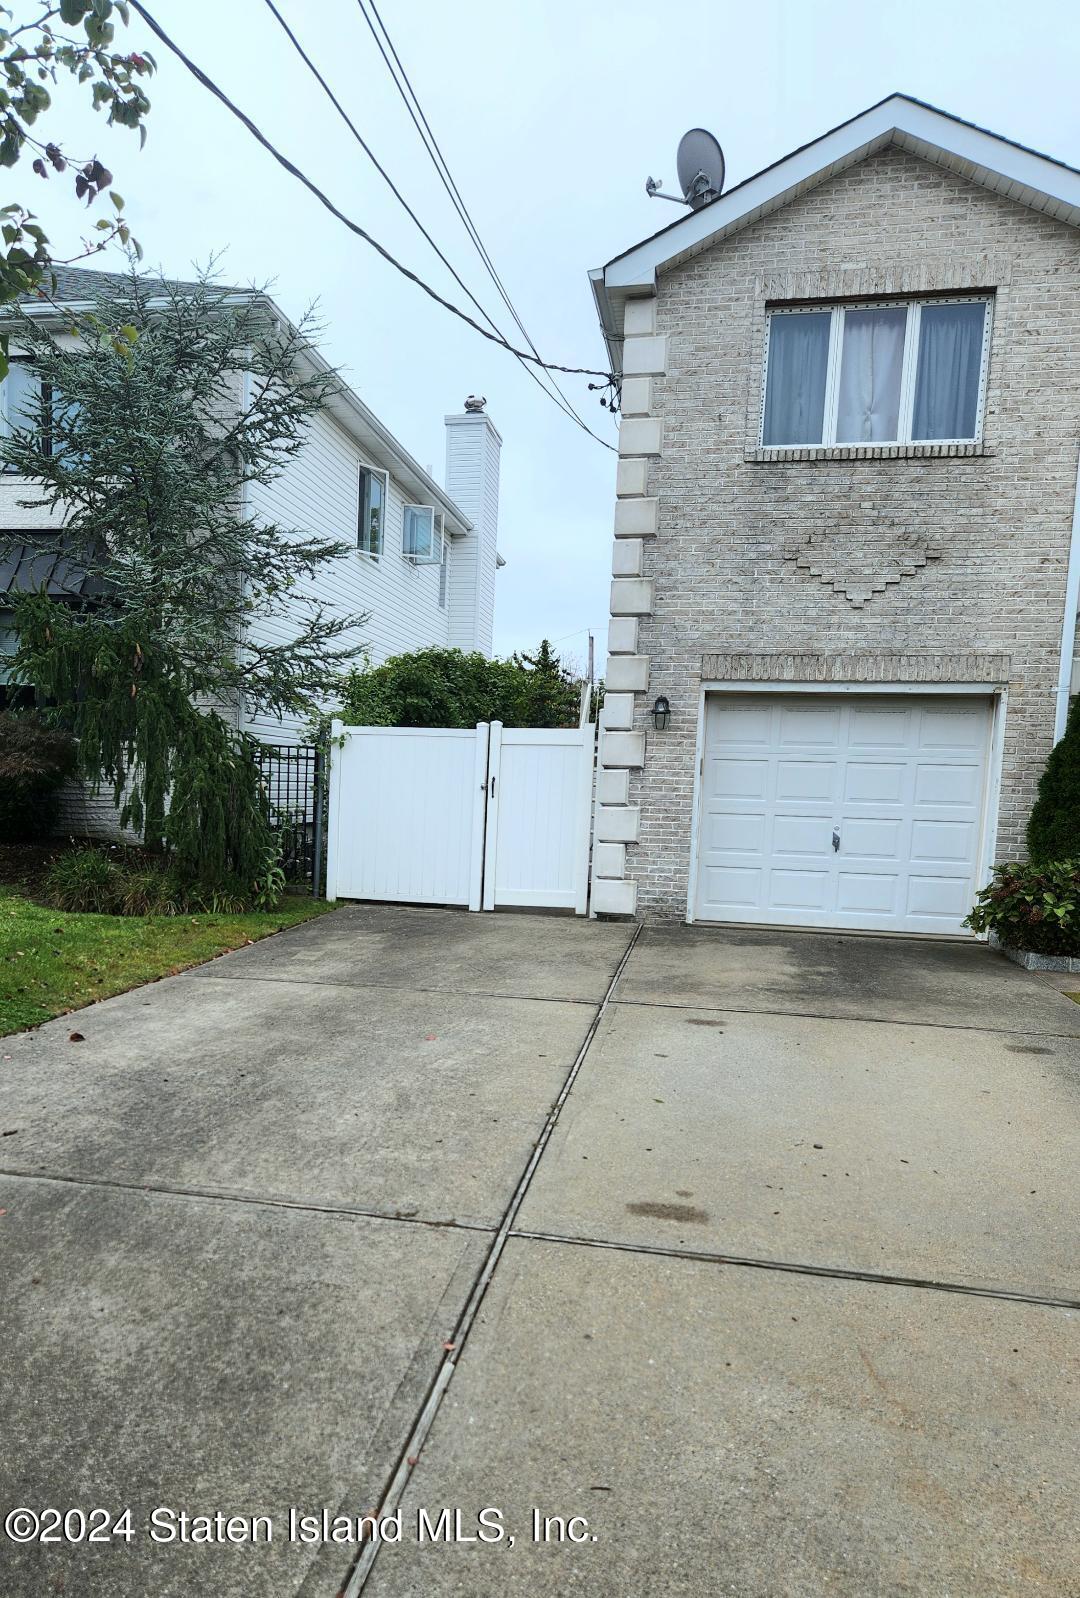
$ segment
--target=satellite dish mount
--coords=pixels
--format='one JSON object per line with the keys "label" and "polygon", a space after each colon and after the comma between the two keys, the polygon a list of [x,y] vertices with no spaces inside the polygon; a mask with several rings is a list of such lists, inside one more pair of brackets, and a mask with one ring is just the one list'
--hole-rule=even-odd
{"label": "satellite dish mount", "polygon": [[680,141],[677,156],[678,181],[683,192],[681,197],[662,192],[662,180],[647,178],[645,186],[648,195],[687,205],[697,210],[717,199],[722,192],[725,174],[725,161],[721,147],[713,135],[706,130],[697,128],[688,131]]}

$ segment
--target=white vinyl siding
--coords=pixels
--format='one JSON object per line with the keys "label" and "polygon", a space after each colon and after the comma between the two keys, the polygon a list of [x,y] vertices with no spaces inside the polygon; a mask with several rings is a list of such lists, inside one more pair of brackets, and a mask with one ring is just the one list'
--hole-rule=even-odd
{"label": "white vinyl siding", "polygon": [[986,294],[919,299],[771,309],[768,316],[762,395],[760,443],[765,448],[818,447],[926,443],[971,443],[980,440],[989,348],[992,300]]}
{"label": "white vinyl siding", "polygon": [[[412,498],[392,476],[387,477],[382,558],[375,561],[356,548],[362,466],[384,473],[382,465],[361,455],[355,444],[333,418],[324,413],[312,420],[307,441],[274,482],[251,488],[251,510],[283,526],[340,540],[350,546],[347,554],[322,568],[310,588],[333,613],[368,612],[369,620],[344,640],[354,646],[357,665],[368,659],[376,665],[389,656],[432,645],[444,646],[449,642],[447,612],[439,606],[440,566],[420,565],[401,558],[404,504]],[[296,741],[303,733],[302,723],[294,718],[284,723],[264,715],[246,715],[242,725],[266,741]],[[248,631],[251,639],[279,642],[292,635],[287,616],[268,622],[255,620]],[[451,542],[451,575],[456,550]]]}
{"label": "white vinyl siding", "polygon": [[454,542],[449,574],[447,612],[451,644],[466,651],[478,649],[489,655],[493,633],[496,568],[496,534],[498,523],[500,463],[497,436],[485,417],[448,418],[446,482],[447,492],[475,526],[466,539]]}

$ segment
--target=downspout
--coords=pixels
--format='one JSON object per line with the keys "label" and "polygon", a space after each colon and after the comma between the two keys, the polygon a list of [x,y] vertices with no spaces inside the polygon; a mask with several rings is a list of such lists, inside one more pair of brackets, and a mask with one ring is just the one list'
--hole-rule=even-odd
{"label": "downspout", "polygon": [[1065,730],[1071,692],[1078,606],[1080,606],[1080,463],[1078,463],[1077,479],[1075,491],[1061,643],[1060,667],[1056,695],[1054,738],[1055,746],[1061,739]]}

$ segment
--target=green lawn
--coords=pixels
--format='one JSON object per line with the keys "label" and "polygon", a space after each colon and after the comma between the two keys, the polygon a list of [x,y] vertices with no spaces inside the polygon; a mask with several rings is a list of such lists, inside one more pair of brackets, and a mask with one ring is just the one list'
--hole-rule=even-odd
{"label": "green lawn", "polygon": [[26,1029],[65,1012],[188,968],[327,911],[332,906],[308,898],[286,896],[276,911],[265,913],[163,917],[128,917],[58,912],[42,906],[0,885],[0,1035]]}

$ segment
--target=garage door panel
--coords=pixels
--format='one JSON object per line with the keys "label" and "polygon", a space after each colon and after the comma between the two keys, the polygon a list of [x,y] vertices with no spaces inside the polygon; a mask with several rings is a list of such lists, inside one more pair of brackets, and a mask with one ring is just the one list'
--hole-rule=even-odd
{"label": "garage door panel", "polygon": [[790,701],[782,706],[780,716],[779,739],[781,747],[818,747],[835,748],[839,739],[841,710],[837,707],[827,707],[792,704]]}
{"label": "garage door panel", "polygon": [[800,761],[781,759],[778,763],[775,796],[778,801],[831,800],[837,792],[838,767],[835,761]]}
{"label": "garage door panel", "polygon": [[819,912],[827,908],[830,873],[824,870],[816,871],[804,869],[775,869],[770,873],[771,901],[776,907],[804,911],[811,910]]}
{"label": "garage door panel", "polygon": [[766,796],[770,764],[764,760],[756,760],[743,757],[714,758],[710,763],[712,794],[717,799],[741,799],[764,800]]}
{"label": "garage door panel", "polygon": [[922,712],[918,745],[923,749],[946,748],[952,751],[965,751],[981,754],[985,744],[986,719],[985,710],[972,708],[929,707]]}
{"label": "garage door panel", "polygon": [[912,713],[906,709],[891,709],[852,707],[848,748],[854,750],[867,748],[884,749],[906,749],[911,737]]}
{"label": "garage door panel", "polygon": [[770,692],[736,699],[717,694],[708,700],[699,808],[698,871],[695,913],[697,919],[924,933],[960,933],[974,899],[982,835],[990,723],[991,697],[962,702],[942,696],[799,695]]}
{"label": "garage door panel", "polygon": [[808,857],[819,856],[826,859],[831,851],[831,821],[827,814],[810,815],[776,814],[773,820],[772,841],[773,854],[780,856],[796,855]]}
{"label": "garage door panel", "polygon": [[702,836],[704,849],[709,856],[717,854],[760,854],[766,846],[766,818],[763,812],[747,813],[715,811],[704,816]]}
{"label": "garage door panel", "polygon": [[717,706],[712,714],[711,729],[718,743],[733,745],[772,745],[774,710],[770,703],[762,701],[751,704],[731,704]]}
{"label": "garage door panel", "polygon": [[703,875],[709,903],[733,909],[757,907],[761,899],[763,872],[761,868],[709,866],[705,867]]}
{"label": "garage door panel", "polygon": [[846,765],[844,773],[844,800],[851,803],[898,804],[904,802],[909,769],[907,764],[888,762],[873,763],[865,759],[854,759]]}
{"label": "garage door panel", "polygon": [[973,857],[976,840],[976,825],[974,821],[917,820],[913,823],[910,859],[914,862],[940,862],[953,861],[965,863]]}
{"label": "garage door panel", "polygon": [[940,920],[963,919],[971,909],[972,897],[967,877],[940,875],[911,875],[908,880],[907,907],[909,913]]}
{"label": "garage door panel", "polygon": [[916,805],[977,806],[981,800],[983,781],[982,765],[970,764],[948,764],[936,763],[918,763],[916,768],[914,797]]}
{"label": "garage door panel", "polygon": [[856,856],[866,859],[886,860],[895,862],[900,859],[904,828],[903,823],[898,819],[885,819],[854,817],[844,817],[840,827],[843,849],[846,856]]}
{"label": "garage door panel", "polygon": [[879,874],[841,870],[838,877],[837,909],[843,913],[853,912],[872,913],[894,918],[896,912],[898,880],[894,873]]}

